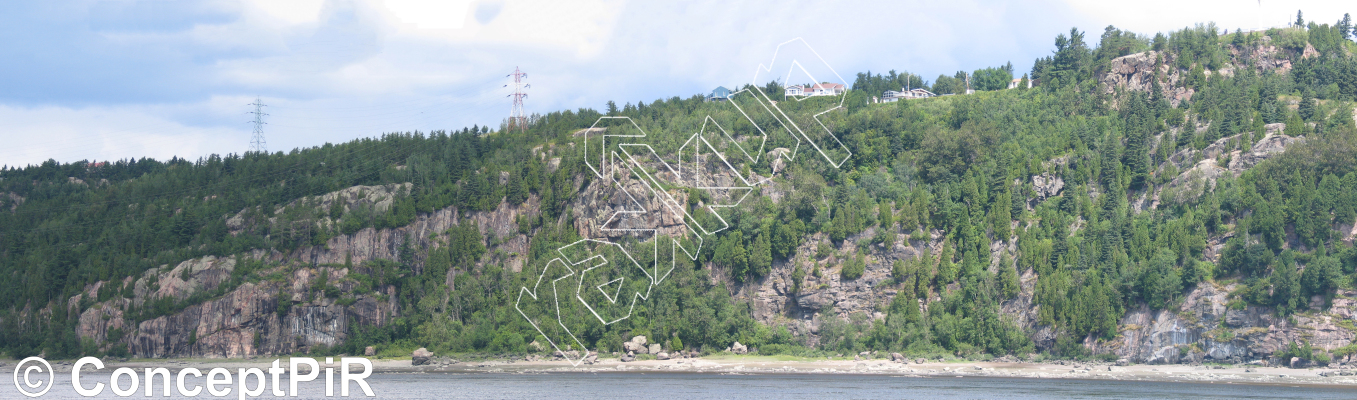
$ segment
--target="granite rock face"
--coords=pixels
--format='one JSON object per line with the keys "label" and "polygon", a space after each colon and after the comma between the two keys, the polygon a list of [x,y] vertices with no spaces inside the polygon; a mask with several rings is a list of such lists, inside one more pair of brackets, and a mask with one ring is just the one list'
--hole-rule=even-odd
{"label": "granite rock face", "polygon": [[1188,292],[1179,308],[1171,310],[1151,310],[1145,307],[1128,312],[1121,322],[1121,335],[1116,339],[1094,347],[1094,351],[1108,351],[1133,362],[1157,364],[1204,362],[1228,362],[1239,363],[1257,360],[1267,360],[1274,365],[1286,365],[1289,360],[1272,360],[1273,354],[1293,343],[1308,342],[1317,349],[1331,350],[1353,343],[1357,334],[1341,325],[1341,321],[1351,321],[1351,316],[1357,312],[1357,301],[1346,298],[1357,294],[1343,289],[1330,307],[1313,312],[1297,313],[1288,318],[1278,318],[1273,309],[1266,307],[1248,306],[1241,309],[1228,307],[1229,292],[1237,287],[1237,283],[1222,287],[1212,284],[1203,284]]}
{"label": "granite rock face", "polygon": [[[790,260],[775,260],[769,275],[741,284],[725,277],[715,280],[729,288],[738,300],[750,302],[753,317],[764,323],[785,327],[807,346],[819,343],[819,328],[826,318],[850,319],[856,313],[878,321],[885,317],[878,310],[886,308],[897,293],[898,284],[892,284],[891,267],[896,260],[906,262],[921,256],[938,257],[944,232],[929,232],[925,240],[912,240],[908,231],[897,231],[895,243],[872,243],[877,226],[836,243],[821,234],[809,234]],[[1291,343],[1308,339],[1316,348],[1333,349],[1353,342],[1353,332],[1343,328],[1354,312],[1340,295],[1331,308],[1298,314],[1289,320],[1277,317],[1271,308],[1252,306],[1231,310],[1227,293],[1235,287],[1218,287],[1208,283],[1190,291],[1179,308],[1168,310],[1131,309],[1120,322],[1121,334],[1109,342],[1086,337],[1083,345],[1096,353],[1112,353],[1129,363],[1177,363],[1264,360]],[[1147,211],[1170,204],[1214,190],[1217,179],[1236,176],[1306,139],[1282,135],[1283,124],[1265,125],[1264,136],[1252,144],[1239,143],[1244,134],[1225,137],[1200,150],[1184,149],[1159,166],[1159,174],[1178,168],[1173,180],[1127,196],[1139,199],[1137,211]],[[1035,300],[1037,273],[1030,269],[1018,268],[1020,287],[1018,295],[999,304],[1003,315],[1023,330],[1040,351],[1054,348],[1060,329],[1039,322],[1039,307]],[[1046,171],[1014,182],[1026,196],[1029,207],[1079,188],[1067,187],[1056,170],[1072,161],[1062,157],[1044,163]],[[868,266],[861,279],[842,280],[839,272],[847,259],[861,251]],[[996,272],[1000,262],[1004,256],[1018,260],[1016,245],[996,240],[990,249],[991,270]],[[1230,233],[1208,235],[1202,257],[1215,262]],[[938,293],[928,292],[918,302],[925,313],[929,303],[940,299]],[[1039,226],[1039,220],[1024,226],[1014,226],[1015,231]],[[797,267],[804,273],[800,283],[793,280]],[[1070,231],[1081,228],[1078,220]],[[1094,199],[1102,193],[1089,193]],[[1269,360],[1274,365],[1284,360]]]}
{"label": "granite rock face", "polygon": [[[462,213],[452,207],[417,216],[409,225],[392,229],[365,228],[351,234],[332,237],[324,245],[306,246],[284,253],[271,250],[255,250],[238,258],[207,256],[149,270],[138,277],[90,284],[83,293],[67,300],[68,307],[76,308],[83,298],[94,298],[104,285],[116,285],[118,293],[130,292],[131,297],[118,296],[89,306],[80,314],[77,335],[94,340],[106,349],[123,344],[135,357],[245,357],[306,351],[317,346],[333,346],[344,343],[354,326],[381,326],[400,315],[395,288],[380,285],[361,292],[351,274],[370,274],[364,263],[371,260],[398,260],[404,251],[411,251],[415,272],[421,271],[429,250],[442,246],[448,229],[464,222],[474,224],[487,236],[499,238],[483,262],[500,262],[518,272],[527,251],[527,236],[518,232],[517,216],[538,210],[536,195],[520,206],[504,204],[489,212]],[[324,227],[334,223],[327,215],[319,220],[296,222],[279,221],[289,207],[312,207],[328,210],[337,203],[340,208],[367,207],[378,209],[389,207],[395,196],[408,193],[410,184],[378,186],[356,186],[328,194],[298,199],[270,213],[247,210],[226,217],[228,230],[235,235],[257,223],[279,226]],[[235,281],[232,274],[241,262],[264,263],[266,269]],[[322,276],[331,290],[318,290],[315,286]],[[445,282],[451,287],[455,271],[449,271]],[[258,278],[271,275],[284,277],[280,280]]]}
{"label": "granite rock face", "polygon": [[1269,134],[1252,146],[1249,152],[1236,153],[1239,154],[1233,158],[1229,165],[1229,170],[1237,175],[1269,158],[1281,153],[1288,147],[1296,143],[1304,141],[1305,137],[1294,137],[1271,133],[1273,126],[1282,124],[1272,124],[1268,126],[1269,128]]}
{"label": "granite rock face", "polygon": [[[211,256],[186,261],[171,269],[151,270],[135,281],[116,282],[111,284],[134,286],[134,297],[108,300],[87,309],[80,315],[77,334],[100,342],[125,344],[132,355],[145,358],[174,357],[234,358],[304,351],[315,346],[336,346],[346,339],[352,325],[383,325],[397,315],[395,301],[379,301],[375,292],[350,295],[353,300],[351,304],[339,305],[337,299],[307,292],[322,273],[340,293],[352,293],[355,282],[344,278],[350,273],[348,268],[295,268],[283,282],[262,281],[241,283],[219,297],[187,305],[179,311],[132,323],[128,311],[146,314],[160,303],[191,301],[196,294],[214,292],[226,283],[237,264],[235,258],[216,258]],[[85,295],[93,295],[105,282],[99,282]],[[393,299],[394,288],[381,288]]]}
{"label": "granite rock face", "polygon": [[[1119,89],[1147,92],[1153,89],[1156,79],[1163,96],[1175,107],[1182,101],[1191,99],[1196,90],[1181,83],[1189,75],[1189,69],[1181,66],[1177,55],[1171,52],[1160,52],[1151,50],[1115,58],[1110,61],[1109,69],[1100,79],[1100,83],[1105,93],[1112,93]],[[1293,67],[1286,50],[1272,44],[1270,38],[1265,36],[1254,45],[1250,46],[1226,45],[1231,57],[1217,70],[1208,70],[1203,71],[1206,76],[1218,75],[1233,76],[1238,69],[1252,65],[1257,73],[1271,72],[1285,75]],[[1318,57],[1318,52],[1308,45],[1301,54],[1302,58]]]}
{"label": "granite rock face", "polygon": [[1248,147],[1246,152],[1240,141],[1244,138],[1243,134],[1230,136],[1217,140],[1200,151],[1190,148],[1183,149],[1175,153],[1159,168],[1157,173],[1165,173],[1171,171],[1171,167],[1182,171],[1154,194],[1154,202],[1150,207],[1157,207],[1160,203],[1171,204],[1186,202],[1197,198],[1208,191],[1214,190],[1216,182],[1220,177],[1227,175],[1237,177],[1250,168],[1283,152],[1290,146],[1304,141],[1305,137],[1292,137],[1280,134],[1285,124],[1265,124],[1264,136]]}

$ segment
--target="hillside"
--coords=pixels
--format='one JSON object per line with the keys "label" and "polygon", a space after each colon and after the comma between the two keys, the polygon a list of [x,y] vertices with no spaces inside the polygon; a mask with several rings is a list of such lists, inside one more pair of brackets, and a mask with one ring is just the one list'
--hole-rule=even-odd
{"label": "hillside", "polygon": [[[671,185],[645,199],[645,184],[628,174],[599,175],[587,158],[599,131],[621,136],[628,125],[599,126],[602,117],[627,117],[662,157],[635,160],[635,176],[663,176],[668,154],[683,156],[687,138],[707,122],[735,115],[724,102],[675,97],[606,110],[557,111],[533,119],[524,131],[475,127],[449,132],[411,132],[271,154],[244,153],[190,160],[56,163],[0,170],[0,350],[9,356],[244,357],[269,354],[361,354],[368,345],[393,356],[424,346],[437,353],[549,353],[546,336],[560,335],[529,315],[557,314],[563,326],[583,326],[589,308],[523,300],[521,293],[559,272],[547,267],[581,239],[608,239],[641,258],[637,265],[675,259],[673,271],[622,270],[604,277],[656,283],[619,321],[569,333],[588,350],[625,352],[632,337],[645,336],[662,349],[714,352],[744,344],[762,354],[852,354],[871,350],[923,357],[1094,357],[1150,363],[1217,362],[1328,363],[1357,351],[1357,127],[1357,47],[1348,28],[1311,23],[1309,27],[1222,34],[1211,24],[1150,37],[1108,28],[1094,45],[1077,29],[1056,38],[1054,52],[1021,77],[1035,86],[1005,89],[1012,66],[979,69],[970,75],[986,83],[974,94],[873,104],[874,92],[926,84],[910,73],[860,74],[842,107],[817,118],[843,147],[814,153],[797,138],[774,131],[746,163],[696,156],[697,171],[725,188],[746,177],[764,178],[743,197],[698,185]],[[724,149],[753,141],[753,127],[732,124],[736,137],[712,146]],[[615,221],[617,214],[680,207],[690,218],[653,212]],[[955,91],[958,77],[940,76],[931,86],[940,93]],[[783,102],[788,111],[806,111],[822,104]],[[783,89],[771,83],[760,89],[768,99]],[[591,248],[616,261],[619,253]],[[690,226],[723,226],[711,233]]]}

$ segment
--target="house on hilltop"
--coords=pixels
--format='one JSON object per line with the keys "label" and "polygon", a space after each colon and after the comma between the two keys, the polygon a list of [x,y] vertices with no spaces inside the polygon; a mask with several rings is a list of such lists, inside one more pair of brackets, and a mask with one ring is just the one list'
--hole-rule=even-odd
{"label": "house on hilltop", "polygon": [[729,99],[732,95],[732,91],[722,86],[717,86],[709,95],[706,100],[709,101],[724,101]]}
{"label": "house on hilltop", "polygon": [[842,95],[846,90],[846,86],[842,84],[832,83],[820,83],[807,86],[796,85],[787,87],[785,91],[785,96],[802,96],[806,97],[819,96],[827,96]]}
{"label": "house on hilltop", "polygon": [[907,90],[902,88],[901,91],[885,91],[882,96],[880,102],[885,103],[893,102],[901,100],[918,99],[934,97],[937,95],[927,90],[919,88]]}
{"label": "house on hilltop", "polygon": [[823,96],[842,95],[846,90],[845,85],[833,83],[822,83],[811,86],[812,96]]}

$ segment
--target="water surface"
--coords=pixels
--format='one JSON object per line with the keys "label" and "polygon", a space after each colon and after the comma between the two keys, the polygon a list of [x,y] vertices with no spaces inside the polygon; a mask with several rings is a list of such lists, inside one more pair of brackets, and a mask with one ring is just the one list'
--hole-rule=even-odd
{"label": "water surface", "polygon": [[[868,375],[777,374],[767,375],[727,375],[680,373],[627,373],[472,374],[375,374],[368,380],[378,398],[389,399],[660,399],[678,398],[715,399],[1080,399],[1269,399],[1277,398],[1357,399],[1357,390],[1337,388],[1097,380],[1000,378],[996,377],[927,378]],[[44,399],[83,399],[71,387],[68,374],[58,374],[55,385]],[[300,388],[301,399],[324,399],[323,376],[315,382],[303,383]],[[108,382],[108,375],[88,374],[81,379],[89,386],[96,382]],[[0,390],[0,397],[8,398],[15,393],[11,382],[3,382],[8,386]],[[116,398],[107,387],[99,398]],[[143,385],[132,398],[145,398]],[[215,398],[204,391],[198,398]],[[227,398],[238,398],[233,384],[233,391]],[[354,386],[351,395],[362,395]],[[263,398],[273,398],[267,389]]]}

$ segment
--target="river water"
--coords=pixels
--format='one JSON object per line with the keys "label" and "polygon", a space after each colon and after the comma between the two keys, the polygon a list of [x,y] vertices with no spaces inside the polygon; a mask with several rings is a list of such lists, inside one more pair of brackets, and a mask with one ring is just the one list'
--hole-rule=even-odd
{"label": "river water", "polygon": [[[1270,399],[1274,398],[1357,399],[1357,390],[1332,388],[1059,379],[1022,379],[977,377],[955,378],[924,378],[869,375],[724,375],[681,373],[629,373],[465,374],[375,374],[367,379],[379,399],[648,399],[953,399]],[[82,399],[71,386],[68,374],[59,374],[50,392],[39,398],[50,399]],[[323,379],[300,385],[301,399],[325,399]],[[108,382],[108,375],[89,374],[81,378],[88,388],[96,382]],[[7,381],[0,391],[1,398],[20,398]],[[98,398],[116,398],[107,387]],[[131,398],[144,398],[144,385]],[[234,391],[224,398],[235,399],[240,394]],[[204,390],[198,397],[215,399]],[[363,396],[354,386],[352,396]],[[154,398],[163,398],[158,386]],[[263,398],[272,398],[267,389]],[[172,388],[173,399],[179,397]]]}

